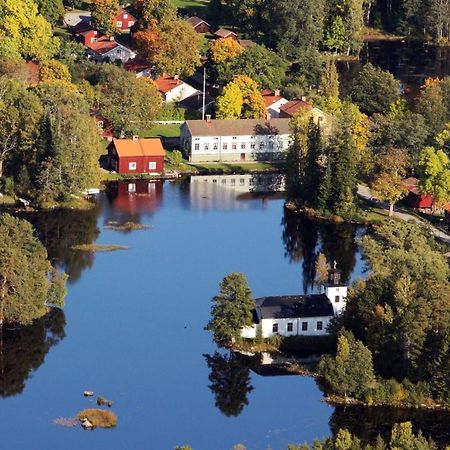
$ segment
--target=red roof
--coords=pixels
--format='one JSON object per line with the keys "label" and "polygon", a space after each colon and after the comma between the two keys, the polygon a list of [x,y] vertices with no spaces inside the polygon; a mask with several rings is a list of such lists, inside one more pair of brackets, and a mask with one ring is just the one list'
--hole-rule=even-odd
{"label": "red roof", "polygon": [[203,23],[207,25],[208,27],[211,25],[204,20],[196,16],[192,16],[187,19],[187,23],[188,22],[193,26],[191,27],[195,28],[201,24]]}
{"label": "red roof", "polygon": [[284,98],[280,96],[278,90],[277,92],[271,91],[273,90],[266,89],[261,92],[266,108],[267,108],[278,101]]}
{"label": "red roof", "polygon": [[129,60],[122,66],[127,70],[133,72],[140,72],[150,68],[151,66],[145,60],[138,58],[134,58]]}
{"label": "red roof", "polygon": [[93,51],[101,55],[106,53],[115,48],[119,45],[115,40],[111,40],[107,37],[105,36],[101,36],[103,37],[98,38],[98,40],[94,42],[89,42],[85,44],[85,45]]}
{"label": "red roof", "polygon": [[182,81],[173,77],[169,75],[166,74],[156,79],[155,82],[157,86],[159,91],[163,93],[166,93],[170,91],[174,88],[182,83]]}
{"label": "red roof", "polygon": [[299,99],[294,99],[287,102],[287,103],[280,107],[280,112],[282,112],[292,117],[293,116],[300,110],[302,109],[306,109],[308,110],[312,109],[312,105],[309,103],[303,100]]}
{"label": "red roof", "polygon": [[165,152],[161,143],[160,138],[149,138],[145,139],[114,139],[113,144],[116,150],[119,157],[151,156],[165,156]]}
{"label": "red roof", "polygon": [[220,28],[213,34],[221,38],[229,38],[227,37],[237,38],[237,34],[230,30],[222,28]]}

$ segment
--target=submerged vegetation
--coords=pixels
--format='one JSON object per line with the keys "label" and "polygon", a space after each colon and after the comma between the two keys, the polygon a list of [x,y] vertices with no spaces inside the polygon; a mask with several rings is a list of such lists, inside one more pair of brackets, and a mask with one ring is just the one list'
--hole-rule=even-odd
{"label": "submerged vegetation", "polygon": [[87,419],[91,423],[93,427],[106,428],[111,428],[117,426],[117,416],[111,411],[104,410],[96,408],[92,408],[90,409],[86,409],[81,411],[77,414],[77,418],[81,421]]}

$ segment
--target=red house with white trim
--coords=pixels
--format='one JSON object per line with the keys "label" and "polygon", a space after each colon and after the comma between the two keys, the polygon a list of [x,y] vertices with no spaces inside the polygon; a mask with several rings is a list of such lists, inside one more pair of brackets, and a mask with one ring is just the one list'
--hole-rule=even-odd
{"label": "red house with white trim", "polygon": [[158,174],[164,171],[164,161],[165,153],[160,138],[156,138],[140,139],[135,137],[131,139],[113,139],[108,148],[108,160],[110,169],[119,173],[139,174],[150,173]]}
{"label": "red house with white trim", "polygon": [[121,9],[118,14],[116,18],[116,25],[118,30],[122,32],[129,32],[131,27],[133,27],[137,21],[137,19],[125,9]]}

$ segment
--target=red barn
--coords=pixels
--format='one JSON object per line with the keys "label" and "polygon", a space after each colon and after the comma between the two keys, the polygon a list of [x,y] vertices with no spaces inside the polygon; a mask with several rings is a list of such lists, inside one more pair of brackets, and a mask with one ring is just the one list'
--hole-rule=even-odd
{"label": "red barn", "polygon": [[108,145],[108,157],[110,169],[119,173],[143,174],[144,173],[161,173],[164,169],[164,162],[165,152],[159,138],[142,139],[134,138],[132,139],[115,139]]}
{"label": "red barn", "polygon": [[137,21],[137,19],[127,11],[125,9],[121,9],[118,14],[116,18],[116,25],[118,30],[124,32],[129,32],[131,27],[133,27]]}
{"label": "red barn", "polygon": [[433,198],[431,194],[421,193],[419,186],[419,180],[414,177],[410,177],[404,180],[403,180],[409,192],[404,201],[410,207],[424,211],[431,211],[433,207]]}

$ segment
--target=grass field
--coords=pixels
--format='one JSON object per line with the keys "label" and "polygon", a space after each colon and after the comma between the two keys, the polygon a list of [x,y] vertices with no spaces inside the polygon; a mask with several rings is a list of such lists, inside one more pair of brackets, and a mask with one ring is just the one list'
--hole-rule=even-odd
{"label": "grass field", "polygon": [[172,0],[173,3],[177,8],[185,10],[205,10],[208,4],[208,0]]}
{"label": "grass field", "polygon": [[148,130],[142,130],[139,134],[140,136],[145,138],[148,137],[156,137],[171,138],[175,138],[180,136],[180,124],[156,124],[154,127]]}
{"label": "grass field", "polygon": [[215,163],[186,163],[190,166],[202,172],[207,172],[218,173],[216,172],[229,173],[239,172],[243,173],[245,172],[266,171],[276,171],[284,168],[284,163],[256,162],[250,162],[242,163],[238,162],[222,163],[219,162]]}

